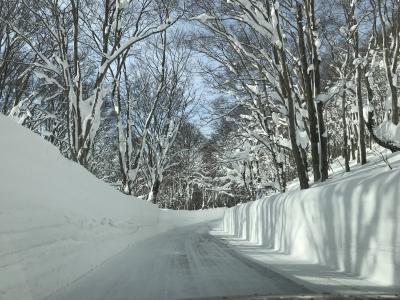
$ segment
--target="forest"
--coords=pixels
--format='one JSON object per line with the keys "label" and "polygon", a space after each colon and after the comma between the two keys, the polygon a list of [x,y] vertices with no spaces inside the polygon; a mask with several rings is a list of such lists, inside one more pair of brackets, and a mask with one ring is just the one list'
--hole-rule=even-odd
{"label": "forest", "polygon": [[301,189],[307,189],[315,183],[327,180],[333,163],[344,162],[340,167],[350,173],[350,161],[355,160],[362,165],[367,163],[367,151],[373,151],[384,158],[379,149],[400,150],[399,100],[400,2],[393,0],[206,0],[0,0],[0,111],[53,144],[63,156],[81,165],[100,179],[112,185],[121,192],[154,203],[163,208],[193,210],[234,205],[256,199],[261,196],[287,191],[292,183],[298,183]]}

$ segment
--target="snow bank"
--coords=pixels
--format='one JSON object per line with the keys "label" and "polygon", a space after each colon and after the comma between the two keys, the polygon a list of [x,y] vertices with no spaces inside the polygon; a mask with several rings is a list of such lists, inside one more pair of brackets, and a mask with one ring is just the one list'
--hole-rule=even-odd
{"label": "snow bank", "polygon": [[16,124],[10,119],[0,116],[0,295],[0,299],[43,299],[57,289],[78,278],[135,242],[148,238],[179,226],[216,219],[222,216],[222,210],[217,210],[198,212],[177,212],[160,210],[153,205],[122,194],[100,181],[83,168],[61,156],[56,148],[24,128]]}
{"label": "snow bank", "polygon": [[385,120],[376,128],[374,128],[374,132],[377,137],[384,141],[391,142],[396,143],[394,144],[400,145],[400,124],[396,125],[391,122],[390,120]]}
{"label": "snow bank", "polygon": [[[277,253],[286,254],[310,263],[326,266],[336,271],[354,275],[384,285],[400,285],[400,172],[397,166],[393,172],[381,164],[372,164],[356,171],[338,176],[326,184],[317,186],[304,191],[293,191],[286,194],[278,194],[256,201],[237,206],[226,211],[222,225],[224,233],[232,239],[246,241]],[[400,156],[392,156],[391,161],[398,160]]]}

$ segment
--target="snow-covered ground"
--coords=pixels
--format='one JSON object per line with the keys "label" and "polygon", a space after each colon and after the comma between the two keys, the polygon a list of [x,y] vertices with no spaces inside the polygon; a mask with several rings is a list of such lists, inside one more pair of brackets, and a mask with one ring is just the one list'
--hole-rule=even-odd
{"label": "snow-covered ground", "polygon": [[[76,164],[63,158],[53,146],[6,118],[0,116],[0,254],[0,299],[96,299],[96,295],[102,297],[110,291],[124,299],[134,290],[139,299],[165,299],[213,296],[296,293],[310,290],[320,292],[357,293],[391,293],[400,291],[400,155],[388,155],[393,171],[376,155],[370,155],[370,163],[360,168],[353,163],[352,173],[344,173],[338,163],[333,177],[325,184],[317,184],[305,191],[292,190],[287,194],[276,195],[229,209],[189,212],[162,210],[147,202],[123,195],[98,179]],[[223,218],[223,222],[211,232],[235,247],[228,247],[206,234],[207,222]],[[154,286],[145,286],[156,277]],[[293,279],[297,284],[277,274]]]}
{"label": "snow-covered ground", "polygon": [[369,157],[370,163],[363,167],[353,165],[350,173],[341,172],[340,162],[336,166],[334,175],[325,183],[316,185],[305,191],[292,190],[288,193],[275,195],[234,207],[226,211],[222,224],[214,230],[213,234],[225,239],[229,244],[234,245],[243,253],[256,260],[265,263],[279,272],[319,292],[352,293],[387,293],[400,292],[400,155],[389,154],[388,158],[393,170],[388,167],[377,154],[371,153]]}
{"label": "snow-covered ground", "polygon": [[0,116],[0,190],[0,299],[42,299],[69,283],[78,279],[133,244],[177,227],[220,218],[223,214],[223,209],[200,212],[178,212],[161,210],[151,204],[123,195],[100,181],[80,166],[63,158],[53,146],[11,120]]}

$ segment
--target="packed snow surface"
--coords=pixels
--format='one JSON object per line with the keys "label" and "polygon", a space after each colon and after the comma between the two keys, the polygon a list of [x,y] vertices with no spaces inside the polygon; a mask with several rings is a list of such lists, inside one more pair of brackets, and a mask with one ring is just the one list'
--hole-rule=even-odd
{"label": "packed snow surface", "polygon": [[225,214],[221,227],[213,233],[223,238],[249,256],[272,267],[284,274],[316,291],[342,293],[400,293],[400,172],[399,167],[400,155],[387,154],[388,160],[393,170],[377,155],[371,155],[369,159],[370,163],[362,167],[353,165],[351,173],[338,172],[325,183],[316,185],[305,191],[293,190],[287,193],[274,195],[228,209]]}
{"label": "packed snow surface", "polygon": [[16,124],[13,120],[0,116],[0,282],[0,299],[42,299],[50,295],[56,290],[78,279],[128,247],[143,240],[178,227],[221,218],[223,210],[219,209],[200,212],[178,212],[161,210],[149,203],[124,195],[103,183],[83,168],[61,156],[56,148],[28,130]]}

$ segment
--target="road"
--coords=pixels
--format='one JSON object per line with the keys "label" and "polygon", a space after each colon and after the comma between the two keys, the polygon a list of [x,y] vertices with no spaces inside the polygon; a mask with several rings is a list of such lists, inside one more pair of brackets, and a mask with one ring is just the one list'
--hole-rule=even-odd
{"label": "road", "polygon": [[311,293],[307,289],[252,261],[239,254],[221,241],[209,234],[207,224],[176,229],[129,247],[96,269],[79,280],[60,290],[47,299],[52,300],[99,300],[164,299],[187,299],[228,296],[273,295],[304,294]]}

